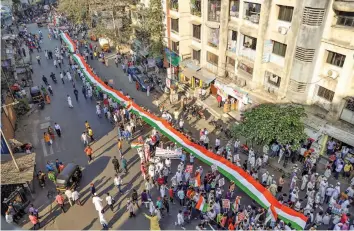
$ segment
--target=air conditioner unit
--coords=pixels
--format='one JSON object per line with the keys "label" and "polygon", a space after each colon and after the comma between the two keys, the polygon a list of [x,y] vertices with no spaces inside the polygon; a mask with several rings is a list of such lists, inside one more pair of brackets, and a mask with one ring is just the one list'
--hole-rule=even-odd
{"label": "air conditioner unit", "polygon": [[328,70],[327,75],[329,77],[335,79],[339,76],[339,73],[337,71],[333,70]]}
{"label": "air conditioner unit", "polygon": [[280,27],[282,26],[278,27],[278,32],[283,35],[287,34],[288,30],[288,28],[284,27]]}

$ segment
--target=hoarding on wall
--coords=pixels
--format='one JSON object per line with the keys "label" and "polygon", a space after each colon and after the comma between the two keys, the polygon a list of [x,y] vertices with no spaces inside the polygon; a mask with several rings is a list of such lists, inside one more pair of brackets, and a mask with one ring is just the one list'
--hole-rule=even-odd
{"label": "hoarding on wall", "polygon": [[214,85],[218,90],[218,94],[224,97],[227,97],[227,95],[231,95],[230,96],[235,98],[239,100],[242,100],[245,94],[240,91],[234,87],[233,87],[226,85],[223,84],[217,81],[215,81]]}

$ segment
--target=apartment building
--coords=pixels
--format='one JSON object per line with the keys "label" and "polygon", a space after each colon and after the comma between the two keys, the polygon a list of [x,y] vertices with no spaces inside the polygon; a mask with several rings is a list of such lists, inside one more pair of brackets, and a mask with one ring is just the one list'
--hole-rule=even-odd
{"label": "apartment building", "polygon": [[[166,29],[165,34],[169,50],[178,55],[180,61],[169,66],[178,66],[175,71],[179,72],[181,77],[188,80],[192,87],[202,86],[201,82],[211,85],[211,89],[217,88],[217,93],[223,90],[229,95],[246,104],[250,102],[271,102],[275,103],[290,102],[311,105],[313,113],[329,121],[343,121],[354,125],[354,0],[245,0],[172,0],[168,1],[164,0],[165,20]],[[244,102],[244,95],[249,99]],[[194,78],[200,81],[195,82]]]}

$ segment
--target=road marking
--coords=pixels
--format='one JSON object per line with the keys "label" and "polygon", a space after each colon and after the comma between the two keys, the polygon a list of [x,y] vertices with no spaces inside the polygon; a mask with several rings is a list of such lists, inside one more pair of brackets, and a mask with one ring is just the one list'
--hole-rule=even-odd
{"label": "road marking", "polygon": [[46,144],[44,140],[45,139],[41,139],[41,143],[43,151],[44,157],[47,157],[51,155],[54,155],[54,150],[53,152],[52,144],[49,148],[49,153],[48,155]]}
{"label": "road marking", "polygon": [[50,116],[46,117],[45,116],[45,120],[49,121],[50,120]]}

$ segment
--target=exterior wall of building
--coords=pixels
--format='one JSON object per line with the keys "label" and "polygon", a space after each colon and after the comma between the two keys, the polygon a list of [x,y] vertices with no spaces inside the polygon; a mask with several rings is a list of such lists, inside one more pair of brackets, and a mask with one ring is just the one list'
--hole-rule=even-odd
{"label": "exterior wall of building", "polygon": [[[179,34],[175,35],[167,31],[166,36],[180,41],[179,54],[182,59],[193,57],[193,50],[200,50],[200,67],[206,68],[220,78],[224,77],[231,78],[233,82],[251,95],[257,95],[273,102],[291,102],[311,105],[314,104],[328,111],[327,119],[335,120],[340,118],[343,108],[347,103],[346,97],[354,96],[354,33],[354,26],[342,25],[338,26],[337,21],[344,18],[338,17],[340,11],[336,9],[336,4],[348,12],[354,12],[353,4],[343,7],[342,1],[334,0],[319,1],[315,0],[223,0],[217,1],[213,0],[201,1],[201,15],[194,15],[190,7],[192,0],[178,0],[178,11],[165,10],[166,15],[173,14],[174,18],[179,18]],[[345,60],[341,67],[327,63],[328,51],[335,52],[346,56]],[[292,7],[292,19],[287,21],[280,18],[279,14],[283,6]],[[320,86],[334,92],[333,100],[327,100],[318,95]],[[286,44],[286,51],[284,55],[274,53],[274,44]],[[193,24],[201,25],[201,38],[197,39],[193,37]],[[208,53],[218,56],[217,63],[208,62]],[[255,48],[249,44],[250,38],[257,39]],[[216,30],[218,34],[217,39],[213,39]],[[256,10],[260,8],[260,13]]]}

